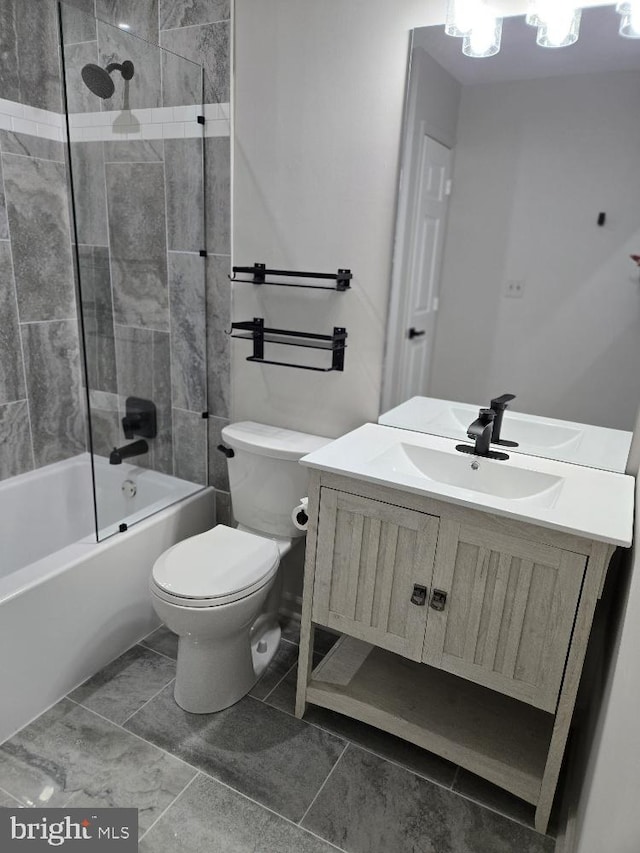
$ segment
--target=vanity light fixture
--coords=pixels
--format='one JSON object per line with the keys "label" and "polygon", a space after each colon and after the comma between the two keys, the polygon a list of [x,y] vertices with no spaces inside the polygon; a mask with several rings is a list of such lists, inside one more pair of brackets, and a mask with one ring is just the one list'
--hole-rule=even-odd
{"label": "vanity light fixture", "polygon": [[621,16],[621,22],[619,31],[620,35],[629,38],[640,38],[640,0],[624,0],[624,2],[618,2],[616,8]]}
{"label": "vanity light fixture", "polygon": [[446,35],[463,38],[462,50],[465,55],[479,58],[492,56],[498,53],[500,46],[502,30],[502,18],[483,0],[448,0],[445,28]]}
{"label": "vanity light fixture", "polygon": [[446,15],[445,30],[446,34],[453,37],[463,37],[469,34],[473,23],[478,4],[477,0],[448,0]]}
{"label": "vanity light fixture", "polygon": [[483,58],[492,56],[498,53],[500,49],[502,30],[502,19],[485,6],[478,16],[468,35],[464,36],[462,51],[466,56],[477,58]]}
{"label": "vanity light fixture", "polygon": [[529,8],[525,19],[527,24],[538,27],[537,42],[540,46],[554,48],[567,46],[576,42],[578,38],[582,9],[572,0],[529,0]]}
{"label": "vanity light fixture", "polygon": [[555,48],[568,46],[575,43],[578,39],[582,10],[570,5],[559,5],[549,17],[538,27],[537,44],[544,47]]}
{"label": "vanity light fixture", "polygon": [[[462,52],[467,56],[479,58],[493,56],[499,52],[502,32],[502,19],[486,0],[448,0],[447,5],[445,29],[446,35],[463,38]],[[578,41],[582,11],[582,7],[574,0],[529,0],[525,23],[537,28],[537,45],[549,48],[566,47]],[[617,12],[621,15],[620,36],[640,39],[640,0],[621,0],[615,4]]]}

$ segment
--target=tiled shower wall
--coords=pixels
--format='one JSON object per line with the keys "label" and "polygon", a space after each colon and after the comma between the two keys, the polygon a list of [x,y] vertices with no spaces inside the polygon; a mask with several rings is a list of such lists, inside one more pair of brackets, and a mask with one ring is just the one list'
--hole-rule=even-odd
{"label": "tiled shower wall", "polygon": [[[230,319],[230,190],[228,134],[206,136],[207,259],[199,258],[203,237],[200,204],[202,189],[202,142],[187,124],[172,124],[171,139],[163,139],[162,127],[137,129],[110,140],[91,129],[72,135],[72,164],[75,182],[93,430],[97,451],[102,453],[125,440],[119,425],[122,402],[127,395],[151,397],[158,407],[160,431],[146,464],[193,481],[204,482],[207,439],[213,451],[229,413],[229,346],[226,332]],[[65,44],[71,112],[112,115],[124,105],[115,96],[102,103],[80,84],[79,69],[87,62],[105,63],[125,54],[136,63],[136,87],[131,89],[130,115],[157,107],[165,126],[173,119],[192,118],[183,111],[167,116],[167,107],[185,107],[195,76],[172,57],[114,30],[81,15],[65,16]],[[212,105],[229,105],[229,0],[74,0],[69,4],[112,23],[129,22],[131,31],[205,65],[205,99]],[[217,488],[222,519],[228,506],[227,470],[212,451],[208,481]],[[208,119],[228,112],[228,107],[210,106],[204,109]],[[27,0],[42,16],[47,0]],[[0,336],[0,346],[13,347],[9,334]],[[77,349],[70,322],[69,350]],[[40,106],[55,110],[53,98]],[[61,383],[77,388],[75,379]],[[207,408],[211,418],[201,419]]]}
{"label": "tiled shower wall", "polygon": [[[129,395],[153,399],[157,407],[159,431],[148,456],[137,461],[195,482],[207,482],[206,451],[209,432],[215,437],[228,412],[229,364],[227,336],[223,333],[229,316],[230,151],[228,121],[218,122],[220,112],[228,117],[230,4],[219,0],[74,0],[74,6],[97,14],[97,25],[89,18],[69,15],[65,20],[65,52],[72,131],[72,154],[82,282],[92,282],[83,292],[87,338],[94,445],[100,454],[125,441],[120,426],[123,401]],[[81,83],[80,70],[88,61],[101,65],[126,59],[134,61],[135,73],[126,101],[116,74],[116,94],[101,102]],[[196,121],[202,94],[200,70],[152,46],[157,43],[204,66],[206,172],[203,176],[202,127]],[[210,483],[227,492],[220,467],[211,465]],[[203,222],[203,177],[207,195],[207,234]],[[104,24],[129,24],[127,33]],[[209,255],[206,260],[198,254],[206,245]],[[132,32],[147,41],[131,38]],[[208,410],[209,422],[201,417]]]}
{"label": "tiled shower wall", "polygon": [[[3,119],[0,123],[0,220],[0,480],[84,451],[85,436],[67,188],[63,143],[21,132],[32,128],[27,118]],[[35,0],[4,0],[0,5],[0,96],[16,105],[28,106],[30,119],[40,118],[39,109],[61,114],[61,92],[54,4]]]}

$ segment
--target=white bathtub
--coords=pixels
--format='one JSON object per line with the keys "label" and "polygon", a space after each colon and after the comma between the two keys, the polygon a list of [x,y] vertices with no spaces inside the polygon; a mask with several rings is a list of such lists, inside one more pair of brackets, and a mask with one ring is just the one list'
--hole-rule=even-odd
{"label": "white bathtub", "polygon": [[[214,491],[131,465],[109,466],[106,460],[97,459],[96,472],[100,526],[101,543],[96,541],[89,454],[85,454],[0,483],[0,743],[153,629],[159,623],[150,603],[147,582],[154,560],[173,543],[211,527],[215,517]],[[136,495],[129,498],[122,487],[124,480],[135,483]],[[117,532],[121,523],[127,525],[126,533]]]}

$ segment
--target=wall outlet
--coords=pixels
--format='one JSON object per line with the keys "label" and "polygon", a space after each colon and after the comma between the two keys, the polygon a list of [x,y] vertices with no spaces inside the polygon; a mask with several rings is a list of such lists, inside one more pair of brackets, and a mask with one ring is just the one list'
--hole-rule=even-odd
{"label": "wall outlet", "polygon": [[511,298],[522,298],[524,294],[525,286],[524,280],[506,280],[504,287],[504,296]]}

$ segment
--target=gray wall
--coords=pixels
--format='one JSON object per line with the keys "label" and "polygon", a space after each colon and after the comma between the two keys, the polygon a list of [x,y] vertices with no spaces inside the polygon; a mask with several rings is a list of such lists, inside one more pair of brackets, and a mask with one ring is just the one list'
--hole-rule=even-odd
{"label": "gray wall", "polygon": [[[493,398],[495,388],[511,389],[517,395],[516,410],[622,430],[633,430],[640,393],[640,303],[637,270],[628,258],[639,244],[638,203],[640,176],[636,168],[640,130],[640,72],[615,71],[464,87],[462,94],[441,285],[440,306],[429,394],[447,399],[473,401]],[[523,281],[523,298],[505,298],[507,282]],[[607,211],[606,227],[597,227],[598,211]]]}
{"label": "gray wall", "polygon": [[[159,432],[148,458],[138,459],[141,464],[197,482],[209,482],[223,491],[219,503],[223,513],[228,504],[226,469],[214,458],[208,475],[206,467],[207,440],[214,446],[229,415],[229,352],[225,330],[229,323],[230,209],[229,138],[206,138],[207,235],[205,240],[202,207],[203,176],[201,139],[72,142],[72,153],[84,311],[87,336],[92,421],[95,449],[102,454],[125,440],[119,425],[124,399],[130,395],[152,398],[158,407]],[[98,24],[70,12],[65,18],[65,54],[70,82],[70,111],[77,112],[181,106],[199,103],[202,89],[199,69],[107,25],[125,21],[135,34],[205,66],[204,103],[229,102],[230,3],[211,0],[176,2],[165,0],[74,0],[73,5],[97,13]],[[80,85],[80,68],[87,62],[121,61],[132,58],[136,71],[128,102],[123,102],[118,86],[112,99],[102,102]],[[205,243],[210,254],[206,261],[198,255]],[[207,409],[211,416],[208,422],[201,417]]]}
{"label": "gray wall", "polygon": [[[3,130],[0,134],[0,379],[0,480],[78,453],[85,449],[80,364],[72,259],[64,146],[58,142]],[[0,55],[2,59],[2,98],[46,110],[60,112],[61,96],[54,6],[34,0],[4,0],[0,6]]]}
{"label": "gray wall", "polygon": [[[72,154],[93,430],[98,453],[125,442],[119,420],[126,395],[152,397],[158,406],[160,430],[146,463],[159,470],[199,482],[208,481],[222,492],[218,502],[223,520],[229,506],[226,470],[215,453],[209,473],[206,469],[206,442],[214,447],[229,416],[229,345],[224,331],[229,325],[230,203],[229,137],[206,138],[207,234],[208,259],[197,254],[204,245],[199,200],[202,189],[202,144],[199,139],[72,143]],[[84,426],[64,151],[60,144],[2,132],[0,140],[4,181],[0,180],[0,306],[6,319],[0,330],[0,479],[84,450]],[[200,78],[195,68],[71,9],[63,16],[71,112],[122,109],[117,95],[103,103],[80,85],[79,70],[87,61],[104,63],[125,55],[136,63],[136,87],[131,88],[130,108],[195,104],[200,92]],[[112,23],[128,22],[138,35],[205,65],[205,102],[228,103],[230,11],[228,0],[67,0],[67,4]],[[3,81],[13,65],[31,72],[11,75],[2,97],[57,112],[62,109],[54,3],[43,0],[4,0],[0,9],[0,48],[9,58],[3,58]],[[201,419],[208,408],[210,421]]]}

